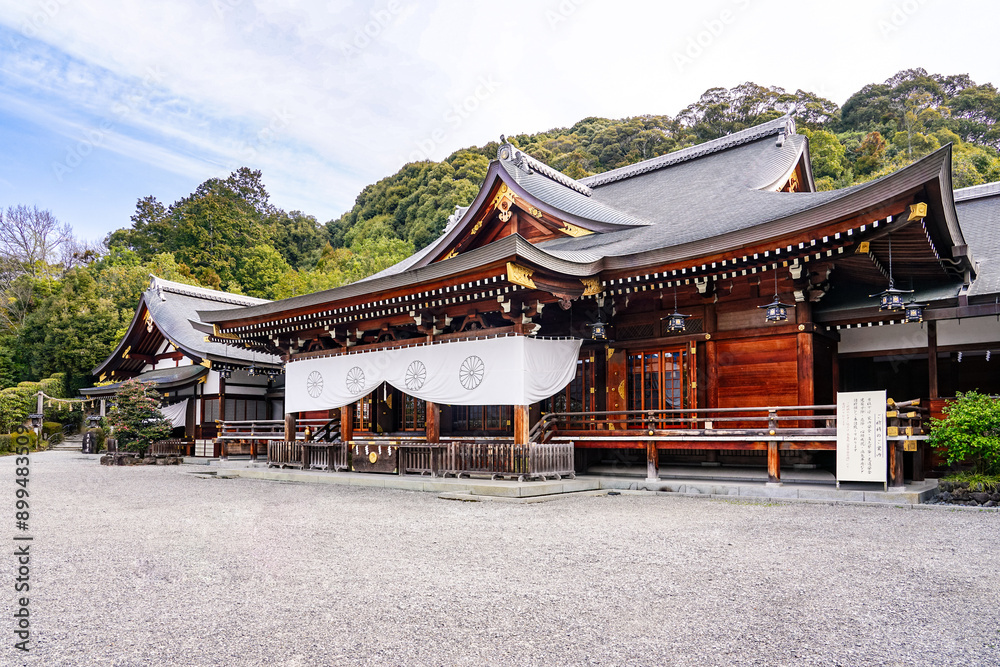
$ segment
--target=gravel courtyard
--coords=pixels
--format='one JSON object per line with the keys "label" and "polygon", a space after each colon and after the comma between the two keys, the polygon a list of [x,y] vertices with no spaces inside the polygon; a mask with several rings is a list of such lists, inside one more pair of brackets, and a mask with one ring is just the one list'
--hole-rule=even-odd
{"label": "gravel courtyard", "polygon": [[[47,452],[31,456],[31,612],[33,649],[27,655],[14,649],[15,558],[8,554],[0,567],[5,619],[0,664],[89,665],[581,665],[998,665],[1000,659],[1000,513],[795,504],[766,505],[661,496],[576,497],[532,505],[457,502],[412,492],[198,477],[196,466],[108,468],[77,452]],[[0,458],[5,541],[14,536],[14,457]]]}

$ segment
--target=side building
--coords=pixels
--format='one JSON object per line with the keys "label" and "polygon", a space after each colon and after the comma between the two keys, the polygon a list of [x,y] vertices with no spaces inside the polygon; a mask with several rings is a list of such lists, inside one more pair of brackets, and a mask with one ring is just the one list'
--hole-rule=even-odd
{"label": "side building", "polygon": [[216,456],[217,421],[283,419],[283,363],[274,355],[206,340],[206,334],[198,328],[198,310],[254,307],[268,304],[265,300],[187,285],[152,276],[149,288],[142,294],[130,326],[114,352],[91,372],[101,384],[80,391],[84,396],[112,401],[123,381],[134,378],[152,385],[163,397],[163,410],[175,427],[174,436],[192,441],[196,456]]}

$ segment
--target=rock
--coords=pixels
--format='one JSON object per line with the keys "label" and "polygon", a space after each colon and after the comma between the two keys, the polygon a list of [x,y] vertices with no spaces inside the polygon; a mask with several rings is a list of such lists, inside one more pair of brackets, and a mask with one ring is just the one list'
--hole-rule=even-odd
{"label": "rock", "polygon": [[154,461],[156,465],[165,465],[166,463],[166,459],[162,458],[158,458]]}
{"label": "rock", "polygon": [[949,492],[953,490],[954,486],[951,482],[945,481],[939,481],[938,487],[940,491],[945,492]]}
{"label": "rock", "polygon": [[1000,502],[1000,492],[996,492],[991,494],[991,500],[996,502]]}
{"label": "rock", "polygon": [[993,507],[997,505],[997,504],[994,500],[990,500],[982,504],[985,507]]}
{"label": "rock", "polygon": [[945,491],[938,496],[941,501],[946,502],[952,502],[953,496],[949,491]]}
{"label": "rock", "polygon": [[154,465],[156,462],[154,458],[152,457],[145,457],[142,462],[145,465]]}
{"label": "rock", "polygon": [[976,492],[971,494],[971,496],[978,504],[982,504],[991,501],[990,494],[983,492]]}

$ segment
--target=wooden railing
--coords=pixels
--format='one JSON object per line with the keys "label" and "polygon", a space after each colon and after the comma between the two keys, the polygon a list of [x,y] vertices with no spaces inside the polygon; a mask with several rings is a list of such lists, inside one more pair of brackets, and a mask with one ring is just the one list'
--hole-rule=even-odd
{"label": "wooden railing", "polygon": [[[216,439],[225,440],[285,440],[284,420],[248,420],[246,421],[225,421],[219,422],[219,434]],[[309,428],[313,440],[333,441],[337,438],[328,437],[332,434],[339,437],[339,418],[333,419],[302,419],[296,421],[296,440],[305,439],[305,429]]]}
{"label": "wooden railing", "polygon": [[334,471],[348,470],[348,447],[346,443],[340,442],[301,442],[301,448],[305,457],[302,467],[306,469],[314,469]]}
{"label": "wooden railing", "polygon": [[287,441],[272,440],[267,443],[267,463],[268,467],[286,467],[303,468],[303,460],[302,441],[291,442]]}
{"label": "wooden railing", "polygon": [[[574,447],[571,443],[517,444],[507,441],[478,440],[472,441],[451,440],[437,443],[392,441],[399,453],[398,468],[401,474],[415,474],[437,476],[489,476],[495,478],[515,478],[519,480],[574,477]],[[353,441],[356,447],[360,441]]]}
{"label": "wooden railing", "polygon": [[174,440],[163,440],[152,443],[147,453],[150,456],[189,456],[194,445],[193,441],[180,439]]}
{"label": "wooden railing", "polygon": [[706,442],[736,440],[766,440],[775,441],[836,440],[836,405],[799,406],[627,411],[564,412],[545,414],[528,434],[531,441],[545,443],[555,440],[604,439],[640,439],[653,438],[678,442]]}
{"label": "wooden railing", "polygon": [[267,445],[267,467],[284,467],[338,471],[348,469],[348,446],[341,442],[328,443],[299,441],[269,441]]}

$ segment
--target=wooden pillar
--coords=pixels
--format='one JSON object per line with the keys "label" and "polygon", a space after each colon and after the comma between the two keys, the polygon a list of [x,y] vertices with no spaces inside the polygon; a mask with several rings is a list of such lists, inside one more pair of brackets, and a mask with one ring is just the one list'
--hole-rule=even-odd
{"label": "wooden pillar", "polygon": [[707,340],[705,344],[706,362],[706,393],[707,407],[715,408],[719,407],[718,368],[718,357],[716,340]]}
{"label": "wooden pillar", "polygon": [[768,483],[780,483],[780,456],[777,442],[773,441],[768,442],[767,458],[768,470]]}
{"label": "wooden pillar", "polygon": [[913,452],[912,461],[913,470],[912,475],[913,482],[921,481],[925,481],[924,464],[923,460],[925,447],[922,441],[918,441],[917,446],[917,450]]}
{"label": "wooden pillar", "polygon": [[651,441],[647,441],[646,451],[647,461],[647,481],[659,481],[658,472],[658,452],[655,441],[649,440]]}
{"label": "wooden pillar", "polygon": [[431,402],[426,402],[425,440],[429,443],[435,443],[440,442],[440,409],[438,405]]}
{"label": "wooden pillar", "polygon": [[530,423],[529,414],[529,405],[513,405],[514,429],[514,444],[528,444],[529,440]]}
{"label": "wooden pillar", "polygon": [[933,320],[927,322],[928,356],[929,399],[934,399],[939,398],[938,379],[937,334],[937,322]]}
{"label": "wooden pillar", "polygon": [[100,401],[100,413],[99,413],[102,418],[106,416],[106,398],[101,398]]}
{"label": "wooden pillar", "polygon": [[291,442],[296,440],[296,413],[286,413],[284,417],[284,438],[286,442]]}
{"label": "wooden pillar", "polygon": [[342,442],[348,442],[353,440],[354,414],[354,404],[349,404],[340,408],[340,430]]}
{"label": "wooden pillar", "polygon": [[890,481],[889,486],[896,487],[900,487],[904,486],[904,467],[903,469],[904,460],[901,441],[889,441],[889,467]]}

